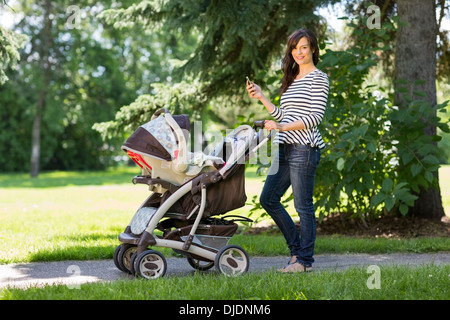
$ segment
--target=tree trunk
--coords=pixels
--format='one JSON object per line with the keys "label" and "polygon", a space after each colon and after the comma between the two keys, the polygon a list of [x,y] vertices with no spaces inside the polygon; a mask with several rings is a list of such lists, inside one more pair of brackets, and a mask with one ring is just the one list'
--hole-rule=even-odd
{"label": "tree trunk", "polygon": [[[397,90],[399,86],[406,87],[410,97],[414,99],[424,99],[424,97],[414,97],[413,91],[418,90],[422,90],[426,95],[425,99],[429,102],[431,106],[436,106],[436,46],[437,26],[435,0],[397,0],[397,8],[399,20],[399,25],[397,33],[395,60],[395,103],[401,107],[406,107],[406,104],[401,93]],[[410,209],[411,214],[418,217],[433,219],[441,219],[444,215],[439,184],[437,189],[431,187],[427,190],[421,189],[413,208]],[[428,126],[425,130],[424,134],[431,135],[436,135],[436,127]],[[418,80],[424,80],[424,83],[419,85],[413,83]],[[398,80],[405,80],[405,83],[399,84]],[[438,175],[436,171],[436,177],[438,180]]]}
{"label": "tree trunk", "polygon": [[33,120],[32,135],[32,146],[30,168],[31,166],[30,175],[32,177],[37,177],[39,173],[40,161],[40,136],[42,119],[42,115],[45,105],[45,97],[46,93],[42,88],[39,93],[39,98],[37,104],[35,115]]}
{"label": "tree trunk", "polygon": [[50,51],[51,41],[52,37],[51,33],[52,21],[50,20],[51,6],[51,0],[45,2],[43,23],[44,23],[39,51],[40,55],[44,79],[40,90],[33,122],[32,135],[32,148],[30,164],[30,177],[37,177],[39,173],[40,167],[41,131],[43,116],[46,104],[46,100],[51,78]]}

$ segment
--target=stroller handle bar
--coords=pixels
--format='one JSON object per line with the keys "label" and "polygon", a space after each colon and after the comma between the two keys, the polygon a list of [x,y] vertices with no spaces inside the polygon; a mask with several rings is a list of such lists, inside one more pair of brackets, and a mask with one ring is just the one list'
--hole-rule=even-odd
{"label": "stroller handle bar", "polygon": [[[260,132],[257,137],[258,144],[264,141],[264,143],[271,139],[273,131],[274,130],[271,130],[266,138],[262,132]],[[263,129],[265,128],[265,124],[266,120],[256,120],[258,121],[254,121],[253,127],[254,129],[258,128]]]}
{"label": "stroller handle bar", "polygon": [[258,121],[254,121],[253,127],[256,128],[264,128],[265,124],[265,120],[260,120]]}

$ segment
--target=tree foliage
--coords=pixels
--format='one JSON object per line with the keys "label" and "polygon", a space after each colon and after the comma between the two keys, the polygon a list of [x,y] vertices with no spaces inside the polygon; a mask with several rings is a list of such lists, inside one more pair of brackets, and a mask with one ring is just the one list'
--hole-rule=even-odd
{"label": "tree foliage", "polygon": [[138,127],[142,124],[149,121],[154,113],[161,108],[167,108],[174,114],[188,113],[200,119],[200,114],[195,114],[195,110],[205,105],[205,97],[201,95],[198,88],[200,84],[193,82],[182,82],[174,85],[155,84],[152,86],[153,90],[153,94],[148,94],[140,95],[135,101],[128,105],[121,108],[116,114],[114,120],[94,124],[93,128],[102,134],[103,139],[107,140],[117,137],[122,137],[126,134],[130,134]]}
{"label": "tree foliage", "polygon": [[[41,142],[42,149],[40,159],[42,170],[55,169],[65,170],[88,169],[99,169],[111,165],[112,154],[122,142],[123,134],[114,140],[103,141],[99,133],[91,129],[94,123],[111,120],[121,106],[131,103],[138,94],[148,94],[152,90],[147,83],[156,82],[165,83],[170,82],[173,66],[169,61],[165,61],[168,52],[181,55],[194,39],[188,38],[178,47],[174,41],[166,42],[167,38],[160,33],[150,33],[137,28],[128,28],[126,33],[101,23],[95,16],[105,7],[93,0],[79,1],[75,7],[78,11],[68,11],[69,1],[52,2],[50,24],[50,46],[45,49],[49,52],[48,64],[43,58],[44,46],[43,36],[44,21],[42,17],[44,1],[36,2],[21,0],[13,10],[23,18],[14,27],[15,33],[26,35],[28,39],[24,49],[20,51],[21,59],[16,68],[7,70],[10,80],[0,87],[0,129],[4,132],[0,136],[0,152],[9,156],[0,158],[0,171],[21,171],[28,170],[31,151],[31,130],[40,92],[45,89],[45,108],[42,115]],[[44,65],[49,70],[50,80],[48,85],[44,85]],[[121,3],[113,2],[112,6],[129,5],[132,1],[122,1]]]}
{"label": "tree foliage", "polygon": [[330,143],[318,174],[317,205],[322,216],[328,212],[348,212],[360,217],[364,221],[388,212],[399,212],[404,215],[408,213],[408,208],[413,206],[417,196],[413,194],[421,187],[427,188],[438,183],[435,174],[443,160],[439,148],[431,141],[438,141],[441,137],[424,135],[424,128],[429,125],[438,127],[443,131],[448,132],[448,124],[440,121],[434,112],[444,109],[447,103],[431,106],[425,100],[410,100],[407,109],[401,109],[393,103],[393,96],[382,97],[379,86],[366,84],[372,67],[379,62],[380,49],[390,49],[384,45],[390,31],[395,28],[396,18],[392,20],[387,20],[380,29],[358,28],[354,22],[349,23],[354,31],[355,45],[344,52],[335,52],[328,50],[324,57],[322,67],[329,71],[332,85],[325,122],[325,138]]}
{"label": "tree foliage", "polygon": [[[127,90],[123,72],[119,72],[120,57],[115,50],[107,50],[104,46],[107,41],[101,42],[94,39],[93,35],[97,27],[96,21],[88,19],[71,28],[67,23],[68,16],[66,12],[69,2],[65,1],[53,2],[50,7],[45,7],[48,3],[43,1],[34,3],[22,0],[16,10],[23,14],[21,20],[15,27],[17,31],[28,36],[29,40],[21,54],[21,60],[17,67],[17,72],[10,72],[11,81],[1,88],[3,128],[9,134],[1,136],[0,151],[11,156],[1,159],[1,170],[16,171],[26,170],[29,166],[29,161],[24,161],[24,158],[30,159],[31,143],[31,128],[37,109],[41,110],[39,114],[42,119],[40,137],[42,149],[40,157],[41,169],[98,169],[104,165],[105,155],[108,151],[103,148],[104,143],[98,134],[91,130],[92,123],[112,116],[117,109],[115,103],[125,103],[131,99],[125,95]],[[41,14],[49,9],[47,22]],[[83,1],[80,5],[92,5],[93,1]],[[104,38],[113,40],[105,30]]]}
{"label": "tree foliage", "polygon": [[279,55],[289,33],[300,26],[308,27],[319,33],[324,31],[322,19],[315,12],[316,8],[332,1],[293,0],[285,1],[276,0],[260,1],[253,0],[249,1],[233,0],[229,1],[213,0],[192,1],[178,0],[161,1],[144,1],[124,9],[113,9],[105,11],[99,16],[117,27],[121,27],[138,24],[143,25],[147,28],[160,28],[171,34],[180,33],[185,36],[194,31],[198,34],[198,41],[195,50],[192,55],[184,58],[182,66],[178,70],[180,74],[187,74],[194,75],[202,85],[202,90],[208,99],[219,96],[242,94],[242,84],[245,80],[246,75],[250,76],[256,81],[265,80],[265,75],[258,71],[263,70],[268,70],[273,62]]}
{"label": "tree foliage", "polygon": [[19,50],[24,47],[25,43],[27,40],[27,36],[0,27],[0,85],[6,82],[8,78],[5,73],[5,68],[12,68],[16,65],[20,58]]}
{"label": "tree foliage", "polygon": [[[105,10],[100,14],[99,18],[119,29],[124,31],[131,26],[140,26],[147,30],[160,31],[181,43],[187,38],[195,37],[196,41],[192,51],[177,57],[177,67],[172,74],[180,83],[152,86],[156,89],[151,96],[140,97],[131,105],[123,107],[114,120],[98,124],[93,127],[105,137],[117,135],[125,128],[136,127],[141,124],[142,114],[154,113],[157,107],[164,106],[190,114],[193,120],[202,120],[206,125],[208,119],[227,125],[234,125],[235,119],[240,113],[251,114],[248,110],[250,103],[245,97],[245,75],[260,83],[271,83],[279,77],[279,68],[273,69],[274,60],[279,59],[289,33],[300,26],[306,26],[322,34],[325,30],[324,21],[314,11],[319,6],[334,1],[281,1],[277,0],[263,1],[194,1],[170,0],[165,2],[153,1],[143,1],[126,8]],[[226,117],[230,110],[234,110],[232,118]],[[185,94],[191,92],[191,97]],[[178,107],[178,101],[182,101]]]}

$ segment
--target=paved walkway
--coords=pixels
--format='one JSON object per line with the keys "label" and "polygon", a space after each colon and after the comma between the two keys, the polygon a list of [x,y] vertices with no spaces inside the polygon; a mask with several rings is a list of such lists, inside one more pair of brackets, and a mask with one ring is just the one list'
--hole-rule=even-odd
{"label": "paved walkway", "polygon": [[[100,281],[108,281],[120,279],[132,279],[133,277],[118,270],[112,260],[80,261],[44,262],[34,263],[25,263],[0,265],[0,289],[8,286],[22,288],[33,286],[42,286],[48,284],[64,284],[75,289],[79,284]],[[324,254],[315,256],[314,270],[318,271],[327,269],[340,270],[353,266],[386,265],[407,265],[412,266],[428,264],[433,264],[437,265],[450,264],[450,253],[419,254],[400,253],[394,254]],[[287,263],[288,257],[250,257],[250,265],[249,272],[259,272],[281,267]],[[181,275],[190,275],[194,273],[194,269],[190,266],[185,258],[167,258],[168,267],[166,276]],[[214,267],[208,272],[216,272]]]}

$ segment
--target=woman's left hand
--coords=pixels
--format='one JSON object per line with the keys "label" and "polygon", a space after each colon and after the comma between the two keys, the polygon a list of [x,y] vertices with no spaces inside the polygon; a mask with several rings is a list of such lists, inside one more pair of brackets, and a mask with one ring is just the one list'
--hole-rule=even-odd
{"label": "woman's left hand", "polygon": [[272,120],[266,120],[265,123],[265,129],[269,130],[269,131],[274,129],[275,130],[276,130],[282,131],[282,124],[279,123]]}

